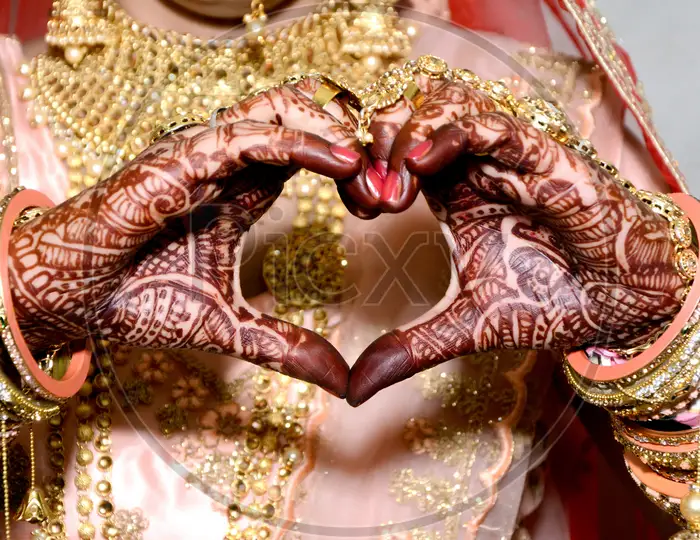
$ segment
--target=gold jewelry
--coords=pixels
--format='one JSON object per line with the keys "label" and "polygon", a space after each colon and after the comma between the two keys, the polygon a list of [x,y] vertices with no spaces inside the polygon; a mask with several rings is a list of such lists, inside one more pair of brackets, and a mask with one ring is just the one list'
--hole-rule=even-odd
{"label": "gold jewelry", "polygon": [[29,490],[26,494],[15,516],[16,521],[24,521],[36,524],[52,518],[45,500],[43,489],[36,484],[36,468],[35,439],[34,428],[30,426],[30,477],[31,481]]}
{"label": "gold jewelry", "polygon": [[641,418],[657,418],[669,416],[684,409],[692,398],[700,381],[700,362],[696,357],[700,347],[700,308],[696,310],[686,326],[663,353],[643,369],[627,377],[606,382],[593,381],[581,376],[572,369],[568,362],[564,362],[564,370],[568,380],[574,389],[585,401],[608,409],[619,416]]}
{"label": "gold jewelry", "polygon": [[264,10],[264,4],[263,0],[251,0],[251,12],[245,15],[243,19],[247,29],[250,32],[257,35],[262,31],[267,21],[267,16]]}
{"label": "gold jewelry", "polygon": [[631,421],[620,418],[611,413],[610,417],[615,431],[639,443],[643,444],[647,443],[671,447],[687,444],[697,441],[698,430],[694,429],[686,431],[676,432],[671,431],[667,432],[663,432],[647,429]]}
{"label": "gold jewelry", "polygon": [[695,482],[691,484],[689,493],[682,498],[678,509],[685,520],[687,529],[673,536],[670,540],[688,540],[700,538],[700,430],[696,436],[695,464]]}
{"label": "gold jewelry", "polygon": [[191,114],[180,116],[178,117],[168,123],[157,128],[151,139],[152,144],[168,136],[188,129],[197,126],[206,126],[208,123],[204,116],[197,113],[189,113]]}
{"label": "gold jewelry", "polygon": [[286,25],[233,39],[207,40],[143,25],[134,20],[113,0],[61,0],[55,4],[52,26],[68,44],[90,44],[82,24],[60,26],[77,7],[81,9],[77,22],[104,30],[100,47],[88,47],[84,58],[75,66],[51,52],[37,56],[20,70],[30,80],[22,95],[30,103],[30,118],[35,125],[48,125],[55,141],[58,155],[68,166],[71,196],[116,171],[147,147],[156,126],[167,123],[176,115],[187,115],[193,110],[210,111],[235,102],[258,88],[267,87],[293,74],[313,70],[326,73],[336,79],[344,78],[361,88],[393,63],[406,57],[410,47],[409,29],[404,28],[392,6],[393,1],[371,0],[359,6],[324,1],[314,13]]}
{"label": "gold jewelry", "polygon": [[313,100],[317,105],[323,109],[333,100],[343,92],[339,87],[330,84],[322,81],[320,87],[316,91],[313,96]]}
{"label": "gold jewelry", "polygon": [[49,22],[46,38],[47,45],[63,49],[65,61],[74,68],[82,61],[89,50],[112,42],[116,37],[106,23],[105,18],[105,9],[102,0],[53,0],[52,18]]}
{"label": "gold jewelry", "polygon": [[4,510],[4,516],[5,536],[6,540],[11,540],[11,512],[10,505],[9,482],[8,451],[8,440],[7,419],[4,415],[0,415],[0,435],[1,439],[0,444],[0,448],[2,455],[3,488]]}

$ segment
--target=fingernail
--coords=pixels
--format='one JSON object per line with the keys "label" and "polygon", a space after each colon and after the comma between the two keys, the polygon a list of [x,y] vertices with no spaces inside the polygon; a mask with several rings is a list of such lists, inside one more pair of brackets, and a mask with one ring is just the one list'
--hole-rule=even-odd
{"label": "fingernail", "polygon": [[388,161],[376,159],[374,163],[374,168],[377,172],[382,180],[385,180],[388,170]]}
{"label": "fingernail", "polygon": [[391,170],[388,174],[382,190],[382,194],[381,199],[387,202],[394,202],[398,201],[400,189],[400,178],[397,172]]}
{"label": "fingernail", "polygon": [[339,159],[347,163],[353,163],[360,159],[360,154],[350,149],[337,145],[331,145],[330,150],[333,155]]}
{"label": "fingernail", "polygon": [[415,160],[419,160],[429,152],[433,145],[432,140],[426,140],[418,145],[408,153],[407,159]]}
{"label": "fingernail", "polygon": [[371,193],[376,199],[380,199],[382,191],[383,185],[382,180],[376,170],[371,166],[367,171],[366,175],[367,179],[367,184],[369,189]]}

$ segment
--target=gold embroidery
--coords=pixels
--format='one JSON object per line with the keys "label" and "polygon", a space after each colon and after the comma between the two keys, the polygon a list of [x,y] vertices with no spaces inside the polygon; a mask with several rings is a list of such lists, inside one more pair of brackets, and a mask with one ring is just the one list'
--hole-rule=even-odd
{"label": "gold embroidery", "polygon": [[[400,504],[411,504],[422,512],[436,514],[442,518],[439,526],[412,531],[413,538],[444,540],[456,539],[470,523],[480,522],[493,505],[492,489],[509,467],[498,467],[504,456],[503,439],[497,435],[499,430],[524,398],[518,395],[525,387],[516,388],[507,375],[524,362],[527,354],[519,352],[500,352],[474,355],[452,362],[453,371],[430,370],[421,375],[423,397],[428,400],[439,399],[446,421],[432,421],[426,418],[412,418],[405,425],[404,440],[413,454],[429,456],[435,465],[441,463],[447,467],[442,474],[427,474],[408,468],[395,472],[390,484],[390,491]],[[485,473],[495,468],[503,471],[493,475]],[[512,448],[506,459],[512,458]]]}
{"label": "gold embroidery", "polygon": [[[170,395],[171,400],[154,411],[162,434],[173,439],[173,454],[189,473],[187,483],[207,491],[215,502],[215,508],[227,516],[229,524],[225,539],[272,538],[271,520],[275,518],[289,519],[290,498],[298,495],[296,488],[305,473],[303,464],[313,460],[312,438],[308,433],[311,419],[324,408],[325,399],[316,387],[255,366],[247,367],[235,379],[227,381],[188,354],[134,351],[131,371],[134,376],[124,384],[128,398],[136,396],[137,400],[132,406],[151,404],[156,385],[159,395]],[[128,363],[128,351],[122,350],[115,354],[116,363]]]}
{"label": "gold embroidery", "polygon": [[534,70],[538,76],[535,82],[535,90],[549,95],[566,108],[580,100],[589,101],[592,96],[592,88],[600,86],[603,74],[597,64],[563,54],[553,53],[547,50],[531,47],[526,50],[515,54],[515,59],[523,65]]}
{"label": "gold embroidery", "polygon": [[682,191],[687,192],[688,188],[684,177],[675,161],[656,131],[652,121],[648,104],[643,95],[641,85],[635,84],[632,75],[615,48],[616,38],[592,0],[562,0],[562,4],[571,14],[574,18],[581,34],[590,48],[597,62],[603,69],[639,123],[651,142],[655,147],[664,163],[678,183]]}

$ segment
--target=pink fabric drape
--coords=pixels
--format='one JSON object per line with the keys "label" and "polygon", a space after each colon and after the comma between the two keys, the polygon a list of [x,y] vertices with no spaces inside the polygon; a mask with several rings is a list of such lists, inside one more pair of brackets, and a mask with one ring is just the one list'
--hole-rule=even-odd
{"label": "pink fabric drape", "polygon": [[551,44],[542,8],[542,0],[449,0],[449,4],[453,22],[474,30],[496,33],[534,46],[549,48]]}

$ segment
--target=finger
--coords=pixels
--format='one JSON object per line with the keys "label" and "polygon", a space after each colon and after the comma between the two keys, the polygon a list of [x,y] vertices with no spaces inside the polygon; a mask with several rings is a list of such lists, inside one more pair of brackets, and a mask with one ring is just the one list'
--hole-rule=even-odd
{"label": "finger", "polygon": [[[328,111],[324,110],[313,101],[313,94],[321,83],[314,79],[305,79],[295,87],[288,85],[271,89],[266,92],[242,101],[220,114],[217,123],[232,123],[247,119],[278,125],[315,134],[336,145],[345,147],[361,155],[361,168],[353,178],[343,177],[344,182],[338,182],[338,190],[350,211],[357,216],[365,219],[377,215],[379,211],[372,211],[378,207],[378,192],[376,187],[368,182],[367,171],[372,168],[366,152],[355,136],[355,121],[345,104],[336,99],[327,105]],[[339,119],[333,116],[330,111],[339,116]]]}
{"label": "finger", "polygon": [[621,224],[620,220],[624,214],[634,215],[648,223],[657,222],[663,226],[662,220],[658,218],[597,164],[583,157],[576,151],[565,147],[532,125],[506,114],[498,112],[466,117],[439,129],[408,158],[407,165],[410,171],[421,176],[433,176],[465,154],[488,156],[496,161],[484,160],[465,179],[474,189],[486,197],[516,205],[519,209],[540,217],[548,224],[564,233],[577,233],[577,238],[568,239],[574,245],[590,241],[582,236],[587,232],[607,237]]}
{"label": "finger", "polygon": [[374,141],[369,148],[373,165],[384,181],[388,170],[388,163],[391,150],[397,135],[419,107],[425,101],[425,97],[434,93],[447,84],[444,80],[430,78],[422,74],[415,74],[414,81],[418,92],[410,98],[402,96],[397,103],[379,111],[373,116],[369,131],[372,135]]}
{"label": "finger", "polygon": [[428,139],[433,132],[443,126],[458,120],[466,115],[473,115],[497,109],[495,103],[483,93],[462,82],[450,82],[440,87],[426,98],[423,103],[398,133],[394,142],[389,159],[387,176],[382,191],[382,210],[388,212],[401,212],[412,204],[418,193],[418,176],[410,172],[406,165],[406,159],[416,147]]}
{"label": "finger", "polygon": [[381,196],[388,171],[388,164],[392,146],[396,137],[402,128],[416,110],[416,104],[403,96],[397,103],[380,111],[373,117],[369,131],[373,139],[372,144],[368,147],[372,164],[372,168],[368,170],[367,176],[368,180],[374,188],[373,193],[376,198],[378,206],[382,207]]}
{"label": "finger", "polygon": [[269,316],[257,313],[251,308],[239,308],[238,313],[242,321],[231,344],[230,353],[257,364],[295,378],[320,386],[337,397],[344,398],[346,393],[349,368],[342,356],[330,343],[317,333]]}
{"label": "finger", "polygon": [[[361,166],[361,156],[350,149],[330,143],[317,135],[281,126],[247,120],[238,123],[222,125],[212,130],[201,131],[182,143],[194,146],[193,151],[210,158],[204,161],[193,160],[193,166],[211,169],[205,177],[211,179],[229,179],[231,174],[254,163],[307,169],[318,174],[335,178],[349,178],[357,174]],[[192,173],[196,175],[204,173],[195,169]]]}
{"label": "finger", "polygon": [[472,312],[474,316],[466,318],[455,303],[457,295],[455,291],[448,295],[423,318],[403,329],[397,329],[380,337],[367,347],[350,371],[347,395],[347,402],[354,407],[359,406],[381,390],[408,378],[422,371],[459,356],[471,353],[475,351],[474,331],[477,320],[476,314]]}

